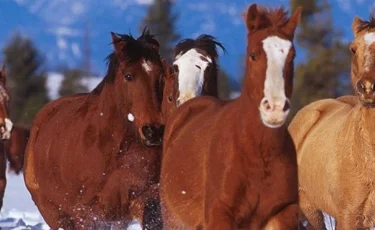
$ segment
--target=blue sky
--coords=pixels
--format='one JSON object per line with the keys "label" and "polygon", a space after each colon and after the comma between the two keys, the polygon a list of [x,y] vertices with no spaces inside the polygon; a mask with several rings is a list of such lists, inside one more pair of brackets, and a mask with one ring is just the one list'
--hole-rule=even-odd
{"label": "blue sky", "polygon": [[[105,72],[105,65],[104,58],[112,51],[110,32],[126,33],[130,32],[136,37],[139,33],[138,28],[139,22],[145,14],[147,7],[154,0],[0,0],[0,49],[10,40],[13,33],[17,31],[31,38],[47,59],[47,67],[50,71],[62,64],[73,67],[81,64],[83,49],[82,45],[83,37],[84,22],[88,20],[90,29],[91,65],[93,70],[102,77]],[[182,38],[195,37],[202,33],[212,34],[227,47],[228,53],[220,57],[220,64],[231,76],[235,81],[241,77],[243,70],[243,58],[245,50],[245,27],[242,21],[241,14],[254,1],[244,0],[175,0],[176,4],[175,9],[180,16],[176,26]],[[334,19],[335,25],[344,32],[343,40],[352,40],[351,24],[355,14],[367,20],[374,0],[328,0],[333,6]],[[278,6],[283,5],[289,9],[289,0],[263,0],[257,2],[262,2],[269,6]]]}

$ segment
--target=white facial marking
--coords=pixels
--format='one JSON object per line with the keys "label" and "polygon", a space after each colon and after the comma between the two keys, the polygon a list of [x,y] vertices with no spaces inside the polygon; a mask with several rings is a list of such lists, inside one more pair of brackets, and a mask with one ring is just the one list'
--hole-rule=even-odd
{"label": "white facial marking", "polygon": [[265,51],[267,58],[267,66],[265,83],[264,88],[264,96],[270,100],[277,99],[286,99],[285,92],[284,80],[283,76],[283,72],[287,56],[292,45],[290,41],[282,39],[276,36],[272,36],[263,40],[263,48]]}
{"label": "white facial marking", "polygon": [[366,34],[365,34],[363,38],[364,38],[365,48],[365,56],[364,54],[365,59],[364,68],[366,72],[369,72],[370,70],[371,65],[373,61],[373,55],[370,51],[369,47],[375,42],[375,32],[371,32]]}
{"label": "white facial marking", "polygon": [[11,120],[7,118],[5,118],[5,130],[2,126],[1,133],[2,131],[2,139],[10,139],[11,135],[12,127],[13,129],[13,124]]}
{"label": "white facial marking", "polygon": [[134,121],[134,115],[131,113],[129,113],[128,116],[128,120],[132,122]]}
{"label": "white facial marking", "polygon": [[150,72],[152,69],[152,67],[150,63],[144,60],[142,61],[142,65],[143,69],[147,72]]}
{"label": "white facial marking", "polygon": [[[207,67],[211,62],[212,64],[212,59],[207,56],[203,56],[209,61],[201,60],[203,55],[197,52],[196,49],[191,49],[182,55],[180,54],[176,56],[176,60],[173,64],[178,66],[179,72],[178,76],[179,90],[179,96],[178,100],[180,101],[180,105],[190,99],[197,96],[201,96],[202,89],[204,82],[204,74]],[[196,67],[199,66],[200,68]]]}

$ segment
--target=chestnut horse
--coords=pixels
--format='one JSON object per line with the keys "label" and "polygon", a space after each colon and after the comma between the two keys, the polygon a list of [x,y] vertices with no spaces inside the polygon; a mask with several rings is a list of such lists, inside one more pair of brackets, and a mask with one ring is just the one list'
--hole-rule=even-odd
{"label": "chestnut horse", "polygon": [[206,95],[218,97],[217,87],[218,69],[219,71],[218,60],[218,54],[217,47],[219,47],[226,53],[226,48],[212,36],[207,34],[203,34],[195,39],[184,39],[177,44],[175,48],[175,60],[172,67],[177,75],[178,81],[176,81],[178,89],[176,93],[177,99],[177,106],[178,106],[190,99],[202,95]]}
{"label": "chestnut horse", "polygon": [[292,93],[294,49],[293,42],[294,32],[299,22],[301,11],[300,7],[290,19],[283,8],[272,10],[263,9],[254,4],[249,7],[245,18],[248,34],[246,78],[241,96],[234,100],[225,102],[211,97],[202,96],[190,100],[179,107],[168,120],[163,143],[163,153],[160,186],[164,229],[225,229],[230,230],[239,228],[254,229],[298,229],[298,184],[296,154],[292,140],[284,124],[290,109],[289,99]]}
{"label": "chestnut horse", "polygon": [[24,172],[26,185],[43,218],[51,228],[78,229],[86,229],[96,223],[92,222],[121,221],[125,222],[134,218],[129,209],[131,201],[144,193],[154,184],[158,182],[160,166],[160,147],[162,139],[164,121],[161,110],[162,90],[160,82],[164,71],[158,51],[159,44],[148,31],[144,31],[138,40],[129,35],[118,35],[111,33],[115,51],[108,58],[108,71],[102,82],[90,93],[64,97],[47,104],[37,115],[34,121],[26,151]]}
{"label": "chestnut horse", "polygon": [[4,142],[4,150],[6,154],[7,158],[9,162],[9,171],[14,173],[18,175],[22,170],[23,169],[24,161],[24,155],[29,137],[30,135],[30,128],[25,126],[19,125],[15,124],[17,125],[14,125],[11,134],[10,139]]}
{"label": "chestnut horse", "polygon": [[352,27],[355,38],[350,47],[353,54],[351,68],[351,81],[357,96],[347,96],[336,99],[325,99],[310,104],[300,110],[292,121],[289,128],[298,153],[300,207],[303,215],[308,221],[307,229],[326,229],[324,222],[322,211],[336,218],[336,229],[344,230],[375,227],[375,165],[375,140],[374,132],[375,124],[375,87],[375,61],[374,57],[375,41],[375,15],[373,14],[370,21],[364,21],[357,17],[353,21]]}
{"label": "chestnut horse", "polygon": [[9,94],[6,87],[6,71],[4,65],[0,71],[0,135],[1,139],[0,146],[0,210],[2,207],[6,184],[6,157],[5,152],[4,141],[9,140],[13,126],[13,124],[9,118],[8,111]]}

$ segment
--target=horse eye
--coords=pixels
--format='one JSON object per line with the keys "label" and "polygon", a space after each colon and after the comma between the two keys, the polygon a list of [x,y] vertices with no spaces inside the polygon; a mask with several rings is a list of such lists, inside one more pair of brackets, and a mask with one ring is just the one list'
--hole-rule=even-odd
{"label": "horse eye", "polygon": [[172,96],[169,96],[168,99],[169,102],[172,102],[173,100]]}
{"label": "horse eye", "polygon": [[173,65],[173,69],[176,74],[177,72],[178,74],[179,70],[177,65]]}
{"label": "horse eye", "polygon": [[201,69],[201,67],[197,65],[194,65],[199,69]]}
{"label": "horse eye", "polygon": [[255,61],[256,59],[256,57],[254,53],[250,53],[249,55],[252,60]]}
{"label": "horse eye", "polygon": [[133,81],[134,78],[133,77],[131,74],[125,74],[124,77],[126,81]]}

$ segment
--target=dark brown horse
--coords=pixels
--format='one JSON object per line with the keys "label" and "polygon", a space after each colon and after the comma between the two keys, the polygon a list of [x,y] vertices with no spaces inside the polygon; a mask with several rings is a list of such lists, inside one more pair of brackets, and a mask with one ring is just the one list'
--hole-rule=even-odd
{"label": "dark brown horse", "polygon": [[6,157],[5,152],[4,141],[9,140],[13,126],[13,124],[9,118],[8,111],[9,94],[6,87],[6,71],[4,65],[0,71],[0,135],[1,139],[0,146],[0,210],[2,207],[6,184]]}
{"label": "dark brown horse", "polygon": [[160,160],[160,147],[163,131],[163,117],[161,111],[162,89],[160,83],[164,73],[163,66],[158,51],[159,44],[148,31],[144,31],[138,40],[129,35],[118,36],[112,33],[112,37],[115,51],[109,57],[107,74],[103,80],[91,93],[65,97],[49,103],[39,112],[34,121],[25,157],[25,182],[42,216],[51,228],[78,229],[86,229],[96,221],[127,221],[134,218],[129,210],[131,201],[141,196],[159,180]]}
{"label": "dark brown horse", "polygon": [[178,106],[190,99],[202,95],[206,95],[218,97],[217,86],[217,81],[219,68],[218,63],[218,54],[217,47],[219,47],[225,52],[227,51],[222,44],[217,41],[214,37],[210,35],[203,34],[195,39],[184,39],[177,44],[175,48],[175,59],[173,66],[174,71],[177,75],[178,81],[176,81],[176,88],[178,89],[176,93]]}
{"label": "dark brown horse", "polygon": [[11,134],[10,139],[4,142],[4,150],[6,154],[7,158],[9,162],[9,171],[14,173],[18,175],[22,170],[23,169],[24,161],[24,155],[29,137],[30,135],[30,128],[25,126],[19,125],[15,124],[17,125],[14,125]]}
{"label": "dark brown horse", "polygon": [[163,145],[163,154],[160,185],[164,229],[190,229],[229,230],[241,228],[248,229],[298,229],[298,187],[296,153],[293,143],[284,123],[290,110],[289,99],[292,93],[293,79],[293,63],[295,52],[293,44],[294,32],[300,20],[301,8],[297,10],[291,18],[287,17],[287,12],[282,9],[268,10],[260,8],[255,4],[249,7],[245,18],[248,34],[246,78],[241,96],[235,100],[226,102],[210,97],[198,97],[188,101],[178,108],[168,120]]}

